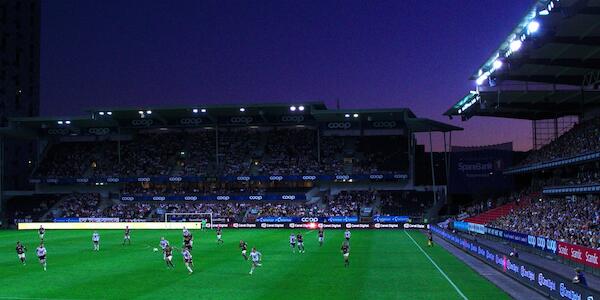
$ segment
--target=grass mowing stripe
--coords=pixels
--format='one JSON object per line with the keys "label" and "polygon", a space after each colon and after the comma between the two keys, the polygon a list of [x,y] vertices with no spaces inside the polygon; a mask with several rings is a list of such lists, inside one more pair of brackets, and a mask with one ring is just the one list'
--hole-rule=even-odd
{"label": "grass mowing stripe", "polygon": [[453,287],[463,299],[468,300],[468,299],[463,293],[456,285],[447,275],[435,262],[422,248],[413,238],[406,230],[404,232],[411,240],[417,247],[428,259],[435,267],[445,278]]}

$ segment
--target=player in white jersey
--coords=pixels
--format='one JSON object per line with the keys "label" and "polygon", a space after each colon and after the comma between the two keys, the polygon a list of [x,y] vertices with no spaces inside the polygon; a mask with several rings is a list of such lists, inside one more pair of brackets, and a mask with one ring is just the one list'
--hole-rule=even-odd
{"label": "player in white jersey", "polygon": [[162,236],[159,244],[163,252],[163,259],[166,259],[166,250],[165,252],[166,247],[170,245],[168,240],[167,240],[163,237]]}
{"label": "player in white jersey", "polygon": [[351,232],[348,230],[346,230],[344,234],[344,236],[347,242],[348,241],[349,243],[351,236]]}
{"label": "player in white jersey", "polygon": [[291,248],[293,253],[295,253],[296,243],[296,235],[292,232],[289,237],[289,241],[290,245]]}
{"label": "player in white jersey", "polygon": [[99,251],[100,246],[99,248],[100,237],[99,233],[96,231],[95,230],[92,236],[93,248],[93,250],[98,251]]}
{"label": "player in white jersey", "polygon": [[36,253],[40,263],[43,267],[44,271],[48,270],[47,269],[46,255],[47,253],[46,249],[44,246],[43,241],[37,249],[36,248]]}
{"label": "player in white jersey", "polygon": [[182,253],[184,260],[185,265],[189,272],[189,274],[192,274],[193,272],[192,268],[193,266],[192,256],[188,248],[186,247],[185,247],[182,252]]}
{"label": "player in white jersey", "polygon": [[250,271],[249,274],[252,275],[256,267],[260,267],[263,265],[259,262],[261,262],[262,254],[255,249],[257,248],[253,248],[250,254],[250,255],[252,262],[252,266]]}

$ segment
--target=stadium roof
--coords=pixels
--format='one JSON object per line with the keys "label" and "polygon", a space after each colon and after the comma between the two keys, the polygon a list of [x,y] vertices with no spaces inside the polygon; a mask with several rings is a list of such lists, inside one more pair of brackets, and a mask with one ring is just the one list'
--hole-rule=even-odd
{"label": "stadium roof", "polygon": [[[600,105],[595,92],[600,82],[600,0],[538,0],[508,36],[492,54],[475,72],[470,79],[475,81],[478,87],[475,93],[471,92],[444,114],[449,115],[461,115],[466,118],[475,115],[533,119],[570,114],[580,114],[583,110]],[[496,96],[493,106],[483,102],[487,109],[479,110],[472,104]],[[547,92],[531,91],[536,84],[538,88],[544,86]],[[514,90],[518,82],[520,91],[508,92],[501,90]],[[495,90],[494,96],[488,91],[481,91],[488,89]],[[579,109],[575,109],[575,102],[579,102]],[[546,100],[550,107],[541,105]]]}
{"label": "stadium roof", "polygon": [[[148,128],[170,128],[174,127],[189,128],[202,128],[218,126],[269,126],[278,125],[282,126],[309,125],[313,126],[335,122],[351,123],[353,128],[374,129],[388,129],[406,127],[412,132],[437,131],[444,132],[462,130],[462,128],[423,118],[417,118],[411,110],[405,108],[389,109],[328,109],[323,102],[300,102],[284,104],[204,105],[189,107],[168,107],[116,108],[93,109],[88,111],[89,115],[74,117],[45,117],[13,118],[9,119],[9,127],[0,128],[0,133],[7,136],[35,138],[46,134],[71,135],[78,135],[95,128],[134,130]],[[378,121],[393,121],[384,124]]]}

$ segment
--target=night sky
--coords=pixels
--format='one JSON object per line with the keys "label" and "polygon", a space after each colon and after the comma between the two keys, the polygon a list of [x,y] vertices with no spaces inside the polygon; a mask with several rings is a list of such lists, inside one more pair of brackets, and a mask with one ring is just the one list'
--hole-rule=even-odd
{"label": "night sky", "polygon": [[41,81],[42,115],[82,115],[84,110],[92,107],[184,105],[231,103],[325,101],[330,108],[335,108],[336,99],[340,98],[341,108],[380,108],[409,107],[417,116],[431,118],[465,127],[465,132],[453,134],[453,145],[480,145],[513,141],[517,150],[530,148],[530,122],[476,117],[468,121],[450,120],[441,114],[475,86],[467,78],[486,60],[524,15],[532,3],[528,0],[492,0],[298,1],[180,1],[52,0],[42,2]]}

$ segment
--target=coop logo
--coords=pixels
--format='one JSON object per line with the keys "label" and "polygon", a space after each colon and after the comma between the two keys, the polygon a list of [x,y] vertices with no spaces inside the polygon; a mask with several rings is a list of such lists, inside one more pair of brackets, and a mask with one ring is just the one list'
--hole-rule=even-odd
{"label": "coop logo", "polygon": [[255,195],[253,196],[249,196],[249,200],[261,200],[264,198],[260,195]]}
{"label": "coop logo", "polygon": [[89,179],[87,178],[77,178],[76,181],[78,183],[85,183],[89,182]]}
{"label": "coop logo", "polygon": [[284,200],[295,200],[296,198],[296,196],[294,195],[283,195],[280,197]]}
{"label": "coop logo", "polygon": [[150,178],[148,177],[140,177],[136,179],[138,180],[136,181],[141,182],[150,182]]}
{"label": "coop logo", "polygon": [[110,177],[106,179],[106,181],[112,183],[116,183],[120,182],[120,179],[118,178],[112,177]]}
{"label": "coop logo", "polygon": [[185,195],[184,200],[189,201],[194,201],[198,200],[198,197],[196,196],[186,196]]}
{"label": "coop logo", "polygon": [[547,239],[546,242],[546,249],[547,249],[554,253],[557,251],[557,242],[555,240]]}
{"label": "coop logo", "polygon": [[131,123],[134,126],[149,126],[153,124],[153,120],[151,119],[135,119],[137,120],[132,120]]}
{"label": "coop logo", "polygon": [[347,180],[351,177],[348,175],[336,175],[336,180]]}
{"label": "coop logo", "polygon": [[237,181],[249,181],[250,179],[250,177],[248,176],[239,176],[235,179],[237,179]]}
{"label": "coop logo", "polygon": [[227,201],[225,200],[230,200],[230,196],[226,196],[222,195],[223,196],[217,196],[216,199],[219,200],[223,200]]}
{"label": "coop logo", "polygon": [[166,197],[162,196],[154,196],[153,195],[152,200],[159,201],[163,201],[167,198]]}
{"label": "coop logo", "polygon": [[299,123],[303,121],[304,121],[304,116],[282,116],[281,119],[282,122],[294,122]]}
{"label": "coop logo", "polygon": [[69,130],[64,128],[50,128],[52,129],[48,129],[47,133],[50,135],[65,135],[69,133]]}
{"label": "coop logo", "polygon": [[331,129],[348,129],[352,126],[350,122],[331,122],[327,124],[327,127]]}
{"label": "coop logo", "polygon": [[312,217],[303,217],[302,219],[301,217],[301,222],[318,222],[319,220],[318,218]]}
{"label": "coop logo", "polygon": [[316,176],[312,175],[305,175],[307,176],[302,176],[302,180],[305,180],[312,181],[316,180]]}
{"label": "coop logo", "polygon": [[253,121],[253,117],[231,117],[230,120],[231,123],[245,123],[245,124],[249,123]]}
{"label": "coop logo", "polygon": [[368,177],[371,179],[378,180],[383,179],[384,176],[380,174],[373,174]]}
{"label": "coop logo", "polygon": [[182,181],[182,177],[176,176],[172,177],[169,177],[169,181],[172,182],[180,182]]}
{"label": "coop logo", "polygon": [[408,177],[408,175],[406,174],[394,174],[394,179],[407,179]]}
{"label": "coop logo", "polygon": [[270,175],[269,180],[274,181],[279,181],[283,180],[283,176],[271,176]]}
{"label": "coop logo", "polygon": [[134,197],[132,196],[122,196],[121,199],[123,201],[133,201],[134,199]]}
{"label": "coop logo", "polygon": [[377,122],[373,122],[372,125],[375,128],[395,128],[397,125],[398,124],[394,121],[375,121]]}
{"label": "coop logo", "polygon": [[45,181],[48,183],[58,183],[58,179],[54,178],[50,178]]}
{"label": "coop logo", "polygon": [[108,128],[89,128],[88,131],[89,134],[101,136],[101,135],[105,135],[109,133],[110,131],[110,129]]}
{"label": "coop logo", "polygon": [[180,124],[186,126],[196,126],[202,124],[203,122],[201,118],[182,118],[184,119],[180,119]]}

